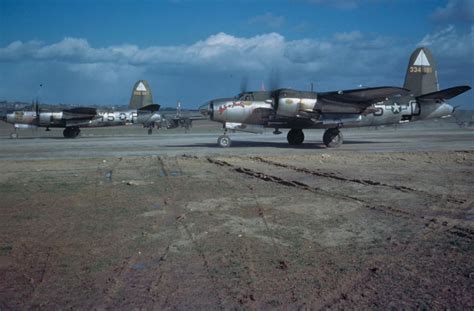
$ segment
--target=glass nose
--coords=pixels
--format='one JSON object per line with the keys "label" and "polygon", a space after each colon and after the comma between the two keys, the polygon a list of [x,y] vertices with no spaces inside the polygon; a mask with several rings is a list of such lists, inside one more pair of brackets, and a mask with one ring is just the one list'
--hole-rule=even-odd
{"label": "glass nose", "polygon": [[207,116],[209,115],[210,102],[204,104],[199,107],[199,111],[202,115]]}

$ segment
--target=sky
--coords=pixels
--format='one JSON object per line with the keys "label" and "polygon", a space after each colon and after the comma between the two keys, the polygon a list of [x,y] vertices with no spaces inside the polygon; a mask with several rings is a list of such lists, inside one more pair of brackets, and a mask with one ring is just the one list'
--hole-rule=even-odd
{"label": "sky", "polygon": [[[233,96],[240,92],[244,80],[248,91],[282,86],[308,91],[312,82],[316,91],[329,91],[387,85],[402,86],[410,53],[418,46],[427,46],[432,51],[438,66],[440,89],[458,85],[474,85],[474,0],[227,0],[134,0],[0,0],[0,100],[29,102],[38,97],[41,102],[52,104],[91,105],[128,105],[134,81],[146,79],[152,88],[154,101],[165,107],[173,107],[179,99],[185,108],[195,108],[213,98]],[[454,99],[452,103],[463,108],[474,109],[474,92],[470,91]]]}

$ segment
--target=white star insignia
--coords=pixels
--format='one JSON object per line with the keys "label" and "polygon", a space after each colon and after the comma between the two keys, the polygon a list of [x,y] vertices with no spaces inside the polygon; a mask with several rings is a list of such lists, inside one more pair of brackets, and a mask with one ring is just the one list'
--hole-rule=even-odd
{"label": "white star insignia", "polygon": [[399,113],[401,109],[400,109],[401,107],[396,103],[395,102],[392,106],[392,112],[395,113]]}

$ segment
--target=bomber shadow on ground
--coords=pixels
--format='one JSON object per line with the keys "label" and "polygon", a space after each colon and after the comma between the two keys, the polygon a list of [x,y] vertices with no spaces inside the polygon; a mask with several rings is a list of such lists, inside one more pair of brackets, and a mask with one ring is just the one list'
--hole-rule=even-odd
{"label": "bomber shadow on ground", "polygon": [[[286,142],[273,142],[255,141],[251,141],[233,140],[230,148],[243,148],[264,147],[268,147],[288,149],[328,149],[322,142],[308,142],[301,145],[291,145]],[[178,146],[183,148],[188,147],[221,148],[217,143],[195,143],[197,144],[173,145],[169,144],[164,147],[174,147]],[[369,144],[376,144],[397,143],[401,143],[401,141],[392,141],[388,142],[380,141],[359,141],[356,140],[352,141],[345,141],[342,145]]]}

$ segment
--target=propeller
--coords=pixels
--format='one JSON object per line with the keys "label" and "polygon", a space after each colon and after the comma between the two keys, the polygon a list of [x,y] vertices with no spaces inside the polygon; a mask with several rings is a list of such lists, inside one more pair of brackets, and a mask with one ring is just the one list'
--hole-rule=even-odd
{"label": "propeller", "polygon": [[181,117],[181,103],[178,99],[176,106],[176,117],[179,118]]}
{"label": "propeller", "polygon": [[246,76],[242,76],[240,86],[240,92],[242,93],[247,92],[248,84],[248,77]]}
{"label": "propeller", "polygon": [[279,70],[276,68],[272,68],[272,69],[269,74],[269,81],[268,86],[269,84],[269,90],[275,90],[279,88],[280,88],[281,82]]}

